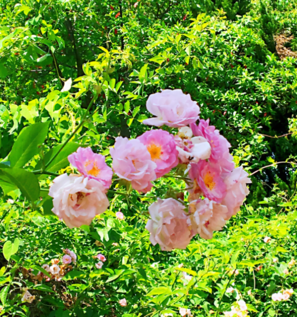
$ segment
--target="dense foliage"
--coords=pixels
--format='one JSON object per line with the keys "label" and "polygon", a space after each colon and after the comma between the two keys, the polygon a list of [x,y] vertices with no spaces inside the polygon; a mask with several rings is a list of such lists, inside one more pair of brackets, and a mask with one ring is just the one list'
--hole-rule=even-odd
{"label": "dense foliage", "polygon": [[[296,212],[297,86],[296,57],[293,53],[297,50],[297,1],[285,0],[236,1],[232,0],[185,0],[137,1],[111,0],[95,1],[0,0],[0,183],[2,194],[0,209],[1,225],[0,286],[1,314],[7,316],[157,316],[168,314],[180,317],[179,308],[189,308],[194,316],[222,316],[242,298],[247,304],[249,316],[293,316],[297,308],[297,298],[295,294],[288,300],[273,301],[272,294],[296,287],[294,259],[296,255]],[[135,138],[150,128],[140,123],[150,116],[145,106],[149,94],[168,89],[181,89],[199,103],[202,119],[209,119],[230,142],[236,166],[243,165],[251,177],[250,194],[240,212],[211,240],[194,239],[186,250],[161,251],[159,246],[152,246],[145,226],[148,216],[148,206],[159,197],[180,198],[185,192],[185,183],[173,175],[157,180],[152,191],[144,195],[114,184],[108,194],[110,207],[106,213],[94,219],[92,225],[70,230],[51,213],[52,203],[47,191],[52,181],[59,174],[73,172],[66,157],[80,146],[90,146],[94,151],[107,156],[107,164],[112,165],[109,150],[117,136]],[[63,256],[63,249],[73,250],[77,255],[77,261],[59,282],[35,278],[43,265]],[[101,269],[95,267],[98,252],[107,258]],[[275,45],[279,36],[294,37],[279,48]],[[22,300],[26,288],[35,297],[31,304]],[[126,216],[122,221],[114,215],[120,211]],[[120,306],[119,301],[125,298],[128,306]],[[69,139],[69,143],[61,150],[62,144]],[[288,55],[283,58],[280,49]]]}

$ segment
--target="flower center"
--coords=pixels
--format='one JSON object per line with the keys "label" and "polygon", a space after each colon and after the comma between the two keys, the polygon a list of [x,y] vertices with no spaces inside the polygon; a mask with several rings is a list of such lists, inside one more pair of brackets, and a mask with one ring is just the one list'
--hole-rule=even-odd
{"label": "flower center", "polygon": [[[100,172],[100,170],[97,165],[97,162],[93,162],[93,164],[92,169],[91,169],[88,171],[87,172],[88,174],[93,176],[96,177],[97,177]],[[87,167],[90,163],[90,161],[88,161],[85,163],[85,167]]]}
{"label": "flower center", "polygon": [[208,189],[211,190],[215,187],[216,183],[214,182],[213,177],[209,171],[208,171],[204,177],[204,182]]}
{"label": "flower center", "polygon": [[69,197],[72,202],[73,206],[75,207],[79,207],[82,203],[84,198],[90,194],[82,192],[78,192],[75,194],[70,194]]}
{"label": "flower center", "polygon": [[147,148],[151,156],[151,159],[154,160],[160,159],[162,152],[162,147],[159,145],[154,144],[156,143],[151,143]]}

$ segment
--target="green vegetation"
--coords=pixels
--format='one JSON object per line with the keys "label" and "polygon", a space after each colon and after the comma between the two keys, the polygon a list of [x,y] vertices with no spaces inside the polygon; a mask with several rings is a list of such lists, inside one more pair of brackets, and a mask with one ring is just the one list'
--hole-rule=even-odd
{"label": "green vegetation", "polygon": [[[105,316],[144,317],[165,315],[180,316],[179,308],[189,308],[194,317],[223,316],[239,298],[247,302],[248,316],[295,316],[297,309],[297,294],[284,301],[272,301],[272,294],[296,287],[297,266],[291,260],[297,257],[296,217],[297,143],[297,60],[293,52],[297,51],[297,0],[237,0],[151,0],[138,2],[121,0],[59,0],[0,0],[0,185],[1,189],[0,220],[0,316],[89,316]],[[140,123],[150,116],[145,106],[148,96],[162,89],[181,89],[199,103],[202,118],[209,120],[229,141],[236,166],[243,165],[251,178],[250,193],[241,209],[213,239],[205,240],[195,237],[186,250],[163,251],[149,242],[149,232],[144,228],[148,218],[148,207],[157,198],[176,197],[186,190],[186,184],[173,174],[155,181],[152,191],[144,195],[114,183],[107,195],[111,205],[105,213],[95,218],[90,226],[70,229],[51,212],[52,198],[48,196],[49,186],[58,174],[74,172],[66,158],[80,146],[90,146],[96,152],[107,156],[107,165],[112,166],[109,150],[117,136],[135,138],[150,128]],[[63,249],[69,249],[77,253],[77,261],[61,281],[38,280],[36,276],[43,265],[63,256]],[[275,41],[281,35],[294,37],[282,46],[288,56],[281,59]],[[99,252],[107,258],[102,269],[97,269],[95,257]],[[21,300],[26,288],[36,298],[30,303]],[[126,217],[119,221],[114,214],[121,211]],[[127,306],[121,307],[118,300],[127,299]],[[225,292],[230,286],[238,291]],[[265,237],[272,239],[264,243]]]}

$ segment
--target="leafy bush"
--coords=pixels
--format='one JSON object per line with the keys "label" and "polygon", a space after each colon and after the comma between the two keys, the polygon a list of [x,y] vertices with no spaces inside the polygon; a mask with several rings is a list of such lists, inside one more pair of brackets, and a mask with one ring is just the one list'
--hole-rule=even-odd
{"label": "leafy bush", "polygon": [[[221,316],[241,299],[246,302],[250,316],[293,316],[296,310],[296,294],[287,301],[272,301],[272,294],[295,288],[296,228],[296,138],[297,84],[296,61],[293,57],[280,60],[275,50],[274,36],[281,33],[296,36],[296,1],[281,0],[241,1],[125,1],[121,0],[87,1],[3,1],[0,13],[0,83],[2,93],[0,99],[0,139],[1,143],[0,184],[2,189],[0,237],[3,254],[0,258],[1,314],[7,316],[142,316],[180,315],[179,308],[188,308],[194,316]],[[149,232],[145,230],[148,206],[159,197],[175,197],[186,192],[185,183],[172,175],[158,180],[150,193],[143,195],[115,186],[108,194],[110,209],[90,225],[70,230],[54,216],[48,190],[56,174],[71,173],[67,157],[80,146],[91,146],[93,150],[107,156],[107,164],[111,163],[109,150],[117,136],[136,138],[148,128],[140,123],[149,116],[145,104],[149,95],[166,88],[181,89],[199,103],[202,118],[210,120],[230,142],[236,166],[243,165],[251,177],[250,194],[241,210],[221,232],[217,232],[212,240],[193,239],[186,250],[163,251],[149,242]],[[78,256],[77,262],[61,281],[37,280],[37,276],[43,265],[63,256],[63,249],[73,250]],[[94,258],[99,252],[107,258],[101,270],[96,268]],[[31,303],[23,303],[22,298],[26,288],[35,298]],[[118,220],[115,214],[120,211],[126,216],[124,220]],[[69,137],[71,141],[61,151],[61,146]],[[125,298],[128,306],[120,306],[119,301]],[[292,51],[296,50],[295,38],[290,44]],[[15,168],[12,174],[8,168],[8,162]],[[272,239],[264,243],[265,237]],[[98,93],[98,99],[91,98]]]}

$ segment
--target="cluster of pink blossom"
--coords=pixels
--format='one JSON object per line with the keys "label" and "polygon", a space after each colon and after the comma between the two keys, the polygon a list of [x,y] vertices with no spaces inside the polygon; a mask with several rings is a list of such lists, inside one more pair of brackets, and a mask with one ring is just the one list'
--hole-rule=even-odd
{"label": "cluster of pink blossom", "polygon": [[73,266],[69,264],[75,264],[77,259],[77,258],[76,254],[72,251],[68,249],[63,249],[64,255],[61,260],[57,258],[51,260],[51,266],[45,263],[42,267],[50,276],[45,275],[43,272],[39,272],[37,276],[40,276],[41,280],[44,278],[46,282],[49,282],[50,280],[61,281],[64,275],[70,271],[73,267]]}
{"label": "cluster of pink blossom", "polygon": [[104,263],[102,263],[106,261],[106,257],[102,254],[99,254],[93,258],[98,259],[99,259],[99,262],[95,264],[95,266],[97,269],[101,269],[102,268]]}
{"label": "cluster of pink blossom", "polygon": [[[206,239],[211,239],[214,231],[221,230],[227,221],[238,212],[245,198],[249,192],[246,184],[251,182],[242,167],[235,168],[232,155],[229,150],[230,144],[209,122],[201,119],[197,126],[196,122],[199,118],[200,109],[196,102],[192,101],[190,96],[178,90],[167,90],[151,95],[147,101],[147,110],[156,116],[142,122],[145,124],[159,126],[165,125],[179,129],[178,135],[174,135],[162,129],[150,130],[135,139],[117,137],[113,148],[109,150],[113,160],[112,169],[106,165],[104,156],[95,153],[89,148],[80,148],[74,153],[69,156],[69,161],[79,171],[80,175],[61,175],[55,179],[50,189],[49,195],[53,197],[53,212],[71,228],[83,225],[89,225],[95,216],[102,213],[108,208],[109,204],[106,193],[111,184],[113,173],[130,183],[133,189],[141,193],[148,193],[154,187],[152,182],[168,173],[179,164],[185,166],[185,178],[189,194],[187,210],[184,203],[171,198],[163,200],[159,199],[149,207],[150,218],[146,226],[150,233],[150,240],[154,245],[158,243],[163,250],[171,250],[177,248],[185,249],[193,236],[197,234]],[[116,215],[119,220],[125,219],[123,215],[118,212]]]}
{"label": "cluster of pink blossom", "polygon": [[278,293],[274,293],[272,296],[272,300],[275,301],[285,301],[289,300],[291,296],[292,296],[294,292],[293,289],[289,289],[287,290],[283,290],[283,291]]}

